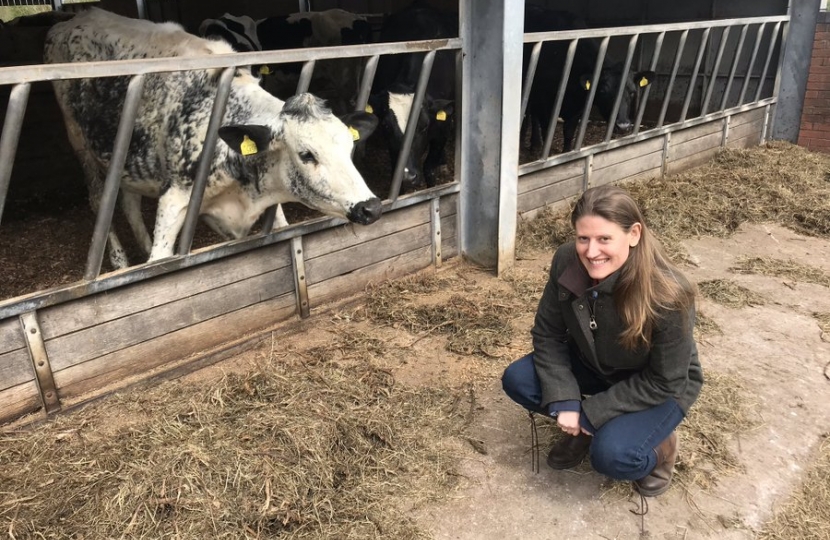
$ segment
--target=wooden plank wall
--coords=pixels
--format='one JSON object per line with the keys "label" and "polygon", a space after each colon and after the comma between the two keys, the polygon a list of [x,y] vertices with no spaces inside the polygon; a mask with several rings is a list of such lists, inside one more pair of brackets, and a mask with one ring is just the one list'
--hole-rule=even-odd
{"label": "wooden plank wall", "polygon": [[[63,403],[78,403],[147,376],[158,370],[190,363],[225,343],[237,340],[299,314],[290,240],[92,296],[45,308],[36,313],[59,397]],[[328,302],[362,291],[368,283],[404,276],[433,264],[433,203],[429,200],[388,213],[372,226],[343,225],[302,237],[305,272],[311,309],[318,309]],[[0,321],[0,423],[40,410],[42,402],[19,318]],[[441,198],[436,219],[440,219],[441,259],[457,256],[457,193]]]}
{"label": "wooden plank wall", "polygon": [[523,219],[530,219],[545,208],[580,194],[585,186],[591,187],[611,183],[619,183],[661,176],[665,173],[673,173],[706,163],[724,146],[735,148],[747,148],[761,143],[768,117],[767,108],[762,107],[694,126],[667,133],[661,136],[584,157],[552,167],[520,176],[518,191],[518,210]]}

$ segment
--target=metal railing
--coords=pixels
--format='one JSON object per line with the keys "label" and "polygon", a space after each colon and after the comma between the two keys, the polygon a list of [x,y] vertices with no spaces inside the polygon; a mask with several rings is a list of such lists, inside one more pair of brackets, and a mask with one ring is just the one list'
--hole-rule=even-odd
{"label": "metal railing", "polygon": [[[789,16],[772,16],[653,25],[531,33],[525,34],[524,43],[532,46],[528,60],[522,95],[522,117],[526,115],[543,45],[551,43],[568,43],[558,45],[564,53],[561,72],[542,147],[535,160],[521,165],[520,174],[531,172],[615,147],[665,133],[666,117],[683,63],[685,49],[691,32],[699,34],[700,38],[679,115],[672,121],[673,127],[688,125],[695,119],[713,119],[722,114],[743,110],[753,103],[762,106],[775,101],[774,91],[762,101],[762,95],[775,51],[786,35]],[[592,84],[586,96],[573,149],[563,154],[550,156],[553,142],[579,43],[586,40],[597,41],[592,81],[597,81],[603,68],[608,66],[607,57],[609,42],[613,38],[627,38],[628,42],[613,106],[602,141],[585,148],[585,136],[590,114],[595,102],[597,84]],[[667,34],[678,40],[656,121],[653,126],[643,130],[644,115],[654,83],[641,90],[637,111],[630,134],[620,137],[621,143],[611,142],[616,117],[625,94],[625,87],[637,47],[647,35],[654,38],[648,69],[655,71],[664,52]],[[740,29],[740,34],[730,52],[732,61],[726,76],[719,73],[732,33]],[[755,31],[754,44],[748,60],[740,70],[747,36],[753,27]],[[699,81],[701,85],[699,112],[692,119],[688,116]],[[749,84],[759,67],[761,72],[754,95],[747,99]],[[740,83],[740,92],[734,102],[730,99],[735,83]],[[712,66],[706,67],[707,58],[717,39],[717,51],[709,59]],[[718,85],[723,86],[720,98],[714,96]],[[780,60],[775,75],[776,81],[780,73]],[[762,55],[761,46],[765,41],[767,50]],[[762,67],[758,62],[761,57],[765,59]]]}

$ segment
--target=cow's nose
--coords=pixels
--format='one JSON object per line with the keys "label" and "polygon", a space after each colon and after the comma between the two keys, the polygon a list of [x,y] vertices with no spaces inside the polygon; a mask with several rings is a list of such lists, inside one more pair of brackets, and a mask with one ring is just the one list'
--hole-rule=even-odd
{"label": "cow's nose", "polygon": [[381,216],[382,210],[381,202],[379,198],[372,198],[359,203],[354,206],[349,213],[348,218],[351,221],[359,224],[368,225],[378,220]]}
{"label": "cow's nose", "polygon": [[632,124],[629,120],[625,122],[617,122],[616,124],[616,128],[618,132],[627,132],[631,130],[632,128]]}

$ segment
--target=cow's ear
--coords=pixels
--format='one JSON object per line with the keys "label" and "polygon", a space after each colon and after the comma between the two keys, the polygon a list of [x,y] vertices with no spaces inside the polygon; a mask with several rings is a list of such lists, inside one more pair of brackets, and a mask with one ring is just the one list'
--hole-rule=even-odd
{"label": "cow's ear", "polygon": [[437,99],[430,102],[430,111],[431,117],[438,121],[445,121],[449,119],[449,117],[453,115],[454,111],[454,104],[453,100]]}
{"label": "cow's ear", "polygon": [[655,79],[656,75],[654,71],[642,71],[637,73],[636,73],[634,77],[635,83],[638,87],[643,88],[651,84],[651,82]]}
{"label": "cow's ear", "polygon": [[373,114],[361,111],[355,111],[344,115],[340,117],[341,121],[349,128],[355,142],[362,140],[370,136],[374,131],[378,124],[378,118]]}
{"label": "cow's ear", "polygon": [[584,90],[589,91],[592,85],[592,81],[590,76],[585,74],[584,74],[580,76],[580,87]]}
{"label": "cow's ear", "polygon": [[260,125],[231,125],[220,127],[218,132],[221,139],[233,150],[245,156],[256,154],[268,149],[271,141],[273,137],[271,131],[268,127]]}

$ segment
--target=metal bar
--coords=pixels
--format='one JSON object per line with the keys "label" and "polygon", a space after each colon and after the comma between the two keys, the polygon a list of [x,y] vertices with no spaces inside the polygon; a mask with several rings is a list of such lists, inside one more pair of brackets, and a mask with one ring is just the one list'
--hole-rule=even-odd
{"label": "metal bar", "polygon": [[310,314],[308,288],[304,266],[304,255],[303,250],[302,237],[300,236],[291,239],[291,244],[292,264],[294,272],[294,278],[298,312],[301,318],[308,318]]}
{"label": "metal bar", "polygon": [[433,65],[436,52],[432,50],[424,56],[418,82],[415,91],[402,146],[398,157],[393,176],[392,185],[390,189],[389,200],[395,201],[399,195],[402,181],[404,168],[409,155],[416,130],[422,104]]}
{"label": "metal bar", "polygon": [[61,410],[61,405],[41,329],[35,311],[21,314],[19,319],[26,343],[30,359],[34,369],[38,390],[45,413],[50,414]]}
{"label": "metal bar", "polygon": [[147,19],[147,11],[146,0],[136,0],[136,7],[137,11],[138,19]]}
{"label": "metal bar", "polygon": [[703,32],[701,37],[701,41],[693,70],[689,80],[689,85],[682,110],[681,112],[679,121],[683,122],[686,118],[691,99],[694,92],[694,86],[707,45],[710,32],[710,28],[706,28]]}
{"label": "metal bar", "polygon": [[29,83],[17,84],[12,88],[2,131],[0,135],[0,223],[2,223],[2,217],[9,186],[20,134],[31,87]]}
{"label": "metal bar", "polygon": [[200,211],[211,163],[214,157],[215,148],[218,138],[218,130],[222,121],[230,92],[231,84],[235,75],[235,68],[226,68],[220,77],[211,115],[191,192],[186,215],[179,237],[178,255],[187,255],[190,251]]}
{"label": "metal bar", "polygon": [[721,38],[712,71],[711,77],[701,109],[700,115],[704,115],[708,113],[708,108],[713,91],[718,79],[718,73],[729,35],[731,27],[725,27],[722,32]]}
{"label": "metal bar", "polygon": [[619,111],[621,101],[625,92],[629,73],[639,35],[635,34],[630,37],[627,54],[621,74],[620,82],[619,86],[606,131],[604,142],[608,142],[611,138],[616,121],[616,118]]}
{"label": "metal bar", "polygon": [[296,91],[296,94],[299,94],[307,92],[309,88],[314,69],[316,64],[316,60],[310,60],[305,62],[301,71],[301,72]]}
{"label": "metal bar", "polygon": [[728,101],[729,93],[730,93],[744,44],[749,25],[744,25],[742,28],[737,47],[736,48],[727,83],[719,109],[725,109]]}
{"label": "metal bar", "polygon": [[777,41],[781,23],[777,23],[773,29],[771,36],[769,47],[763,69],[761,76],[759,79],[758,86],[756,90],[754,101],[759,101],[763,86],[767,75],[768,69]]}
{"label": "metal bar", "polygon": [[431,221],[432,243],[432,256],[435,267],[442,267],[442,259],[441,250],[442,246],[441,229],[440,199],[436,198],[431,201]]}
{"label": "metal bar", "polygon": [[769,104],[777,102],[776,98],[768,98],[758,102],[754,102],[722,111],[711,113],[705,116],[677,122],[658,128],[646,130],[636,135],[630,134],[610,141],[606,143],[600,143],[578,151],[557,155],[547,159],[522,164],[519,168],[519,176],[521,176],[580,159],[588,155],[603,152],[624,146],[658,137],[670,132],[677,131],[702,124],[721,119],[726,116],[760,108]]}
{"label": "metal bar", "polygon": [[526,111],[532,84],[534,79],[543,42],[538,42],[533,46],[530,58],[528,63],[526,76],[525,77],[522,95],[521,110],[520,118],[524,118]]}
{"label": "metal bar", "polygon": [[673,88],[679,68],[682,56],[688,36],[690,30],[684,30],[681,35],[675,57],[668,85],[664,97],[660,113],[658,118],[657,127],[659,128],[663,126],[667,109],[671,99]]}
{"label": "metal bar", "polygon": [[356,110],[360,111],[365,110],[371,91],[379,59],[379,55],[374,55],[368,59],[365,65],[359,91],[356,102]]}
{"label": "metal bar", "polygon": [[27,82],[118,76],[208,69],[212,70],[261,64],[280,64],[346,58],[358,58],[376,55],[411,53],[461,49],[460,38],[363,45],[293,49],[184,57],[69,63],[43,64],[0,68],[0,85]]}
{"label": "metal bar", "polygon": [[600,45],[591,81],[591,87],[586,101],[581,119],[580,118],[579,130],[576,142],[573,147],[574,150],[580,150],[583,142],[589,120],[590,113],[595,95],[596,89],[599,85],[599,79],[610,39],[610,36],[606,36],[602,41]]}
{"label": "metal bar", "polygon": [[125,100],[116,135],[113,151],[98,208],[93,235],[83,279],[88,281],[97,277],[100,271],[108,234],[111,227],[114,211],[120,186],[121,178],[142,94],[145,76],[137,75],[131,79],[128,85]]}
{"label": "metal bar", "polygon": [[[637,104],[638,110],[633,131],[635,135],[639,132],[651,89],[654,84],[648,84],[643,92],[642,96],[638,99]],[[661,32],[657,37],[655,43],[654,50],[649,68],[650,71],[656,71],[658,62],[666,32]]]}
{"label": "metal bar", "polygon": [[739,96],[737,105],[742,105],[745,97],[749,82],[751,78],[754,65],[760,48],[760,44],[766,27],[766,23],[762,23],[758,28],[755,42],[748,65],[747,66],[746,71]]}
{"label": "metal bar", "polygon": [[560,79],[560,83],[558,88],[554,105],[551,115],[545,140],[540,160],[549,157],[555,132],[565,93],[565,89],[569,79],[576,48],[579,40],[575,39],[570,42],[567,54],[566,59]]}
{"label": "metal bar", "polygon": [[612,36],[627,36],[633,34],[646,34],[667,31],[696,30],[718,28],[765,22],[781,22],[791,20],[788,14],[778,16],[737,18],[729,19],[694,21],[678,23],[640,25],[617,27],[529,33],[524,34],[524,43],[533,43],[537,41],[566,40],[580,38],[598,38]]}

